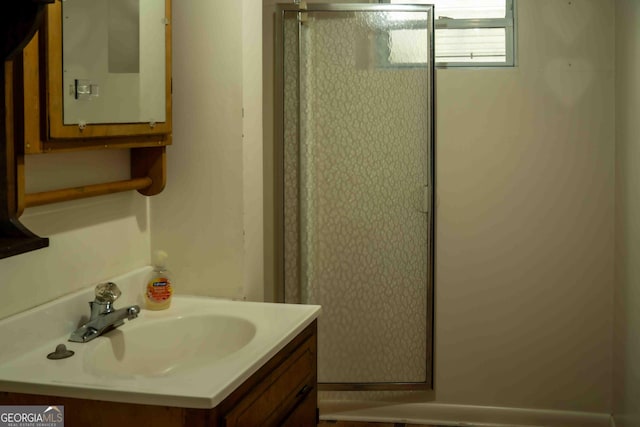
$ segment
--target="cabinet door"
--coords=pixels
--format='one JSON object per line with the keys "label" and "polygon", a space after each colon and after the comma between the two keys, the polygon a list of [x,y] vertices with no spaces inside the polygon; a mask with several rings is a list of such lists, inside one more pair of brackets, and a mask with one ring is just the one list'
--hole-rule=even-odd
{"label": "cabinet door", "polygon": [[303,344],[287,359],[251,391],[233,408],[225,415],[225,425],[229,427],[252,426],[277,426],[305,396],[304,390],[314,389],[316,355],[313,349],[313,342],[310,338]]}
{"label": "cabinet door", "polygon": [[[83,0],[58,0],[48,6],[45,30],[45,49],[47,97],[47,136],[48,140],[79,138],[103,138],[162,135],[171,133],[171,30],[170,21],[171,1],[157,2],[141,2],[137,0],[118,0],[87,2]],[[154,29],[155,35],[150,37],[148,27]],[[72,25],[79,30],[71,32]],[[142,10],[150,7],[158,10]]]}
{"label": "cabinet door", "polygon": [[282,427],[303,427],[317,425],[317,392],[315,388],[309,392],[304,400],[298,404],[281,424]]}

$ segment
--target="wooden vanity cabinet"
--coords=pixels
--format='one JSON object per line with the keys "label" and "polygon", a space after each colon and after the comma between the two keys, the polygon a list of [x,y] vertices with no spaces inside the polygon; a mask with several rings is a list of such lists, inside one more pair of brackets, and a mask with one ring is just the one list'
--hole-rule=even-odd
{"label": "wooden vanity cabinet", "polygon": [[65,425],[69,427],[82,426],[102,427],[123,426],[194,427],[260,427],[279,426],[304,427],[317,425],[317,325],[316,320],[288,344],[217,406],[212,409],[195,409],[134,404],[1,392],[0,405],[64,405]]}
{"label": "wooden vanity cabinet", "polygon": [[310,426],[316,424],[317,393],[317,343],[316,322],[300,335],[288,346],[260,369],[257,373],[234,392],[214,410],[214,422],[208,425],[230,427],[253,426]]}

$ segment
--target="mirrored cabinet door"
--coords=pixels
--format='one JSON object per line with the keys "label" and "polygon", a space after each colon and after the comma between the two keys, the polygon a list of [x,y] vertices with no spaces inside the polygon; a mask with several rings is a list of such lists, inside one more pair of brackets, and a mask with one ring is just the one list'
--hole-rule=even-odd
{"label": "mirrored cabinet door", "polygon": [[65,0],[61,5],[62,51],[63,125],[129,123],[142,123],[153,124],[166,122],[165,34],[166,20],[164,1],[124,0]]}
{"label": "mirrored cabinet door", "polygon": [[[47,7],[46,19],[37,39],[25,49],[25,95],[32,91],[34,98],[40,96],[39,107],[25,112],[25,122],[40,122],[40,135],[34,135],[25,145],[26,153],[73,149],[81,147],[104,146],[104,138],[112,139],[105,146],[134,147],[169,145],[171,141],[171,0],[57,0]],[[45,71],[44,76],[28,72],[35,67]]]}

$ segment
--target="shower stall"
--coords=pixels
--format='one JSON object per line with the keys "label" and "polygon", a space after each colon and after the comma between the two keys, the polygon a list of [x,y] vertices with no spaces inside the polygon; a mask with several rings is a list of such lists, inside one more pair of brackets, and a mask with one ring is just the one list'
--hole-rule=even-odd
{"label": "shower stall", "polygon": [[276,17],[275,148],[276,180],[276,248],[278,297],[282,302],[320,304],[324,308],[319,323],[318,352],[318,377],[321,390],[403,390],[432,388],[434,245],[434,65],[433,10],[431,5],[367,4],[294,4],[278,5]]}

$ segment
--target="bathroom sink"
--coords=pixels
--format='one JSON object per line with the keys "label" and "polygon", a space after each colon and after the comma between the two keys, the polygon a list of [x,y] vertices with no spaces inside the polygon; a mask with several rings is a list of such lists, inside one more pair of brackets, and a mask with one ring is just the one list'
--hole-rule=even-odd
{"label": "bathroom sink", "polygon": [[[7,343],[0,352],[0,391],[118,402],[190,408],[211,409],[220,403],[318,317],[320,306],[237,301],[198,296],[174,295],[169,309],[157,311],[141,310],[137,318],[125,321],[123,325],[88,342],[80,343],[67,340],[89,312],[88,302],[95,298],[95,286],[89,286],[74,293],[0,321],[0,342]],[[117,283],[122,292],[115,309],[140,303],[140,283],[145,283],[152,270],[149,266],[109,280]],[[68,358],[52,361],[45,356],[64,343],[74,354]]]}
{"label": "bathroom sink", "polygon": [[243,318],[224,315],[205,314],[162,319],[140,324],[132,322],[124,327],[114,330],[96,340],[96,345],[86,354],[85,367],[90,373],[112,376],[139,376],[148,377],[167,376],[185,370],[196,369],[204,365],[213,363],[234,354],[248,344],[256,334],[256,328],[253,323]]}

